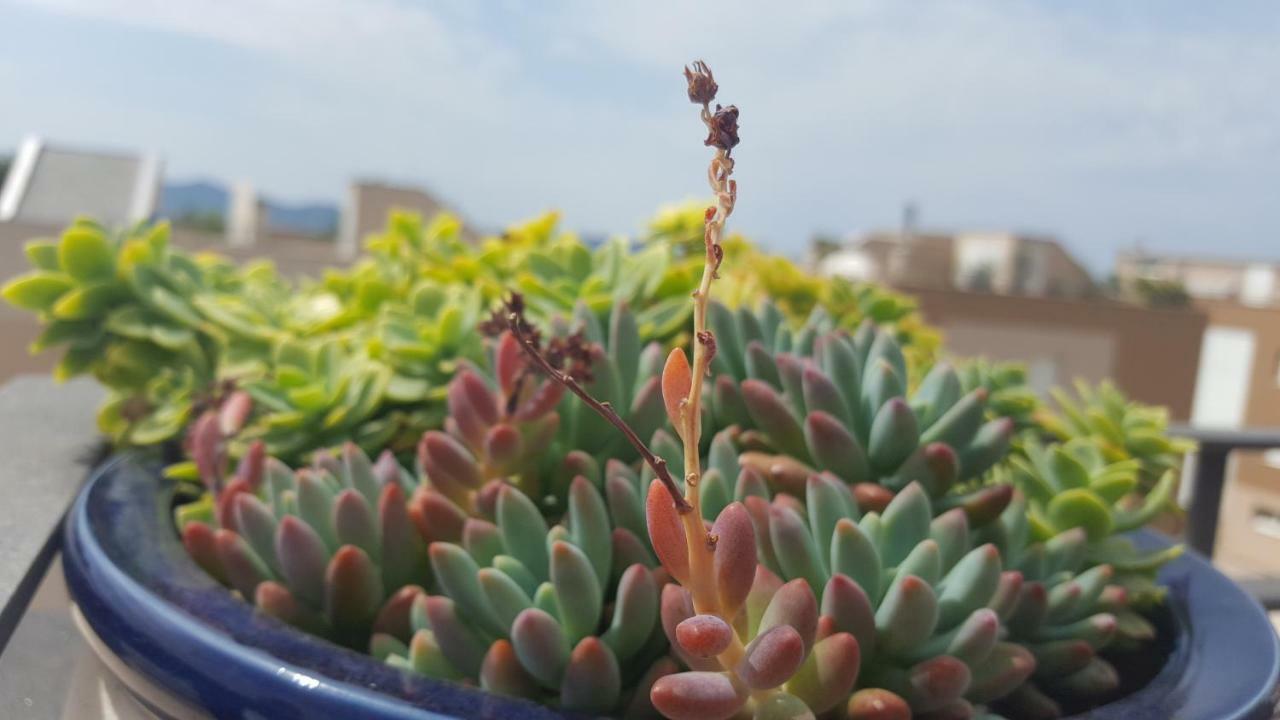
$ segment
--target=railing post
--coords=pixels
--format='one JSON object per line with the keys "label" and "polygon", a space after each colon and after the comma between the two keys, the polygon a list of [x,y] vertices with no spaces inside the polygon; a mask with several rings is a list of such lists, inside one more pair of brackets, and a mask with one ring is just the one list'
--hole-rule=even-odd
{"label": "railing post", "polygon": [[1203,443],[1199,450],[1186,531],[1187,545],[1210,559],[1213,555],[1226,473],[1227,461],[1231,450],[1231,446]]}

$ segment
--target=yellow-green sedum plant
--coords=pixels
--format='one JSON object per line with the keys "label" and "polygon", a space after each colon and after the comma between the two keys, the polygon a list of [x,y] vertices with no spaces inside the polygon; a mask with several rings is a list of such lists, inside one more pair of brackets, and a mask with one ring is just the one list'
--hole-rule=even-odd
{"label": "yellow-green sedum plant", "polygon": [[[2,292],[8,302],[37,314],[45,329],[31,350],[63,349],[57,378],[90,373],[111,390],[99,416],[101,429],[120,445],[151,445],[175,439],[201,409],[242,385],[256,398],[255,416],[241,434],[242,440],[263,439],[272,453],[297,463],[310,451],[351,439],[369,450],[390,445],[398,451],[410,450],[423,430],[440,427],[447,383],[463,361],[485,364],[480,341],[472,332],[485,308],[512,289],[524,295],[532,321],[547,327],[555,318],[594,316],[595,324],[607,327],[615,306],[628,305],[640,340],[665,345],[680,338],[690,313],[686,299],[698,282],[697,258],[687,257],[662,233],[638,248],[617,237],[594,249],[558,227],[558,215],[548,214],[478,242],[465,241],[459,220],[446,214],[429,220],[397,212],[383,232],[368,239],[366,253],[351,269],[327,271],[318,281],[286,282],[268,262],[238,266],[210,254],[193,255],[170,245],[168,224],[141,225],[116,233],[86,220],[77,221],[57,240],[32,240],[26,251],[34,270],[11,280]],[[767,256],[739,238],[735,247],[755,264],[727,279],[738,301],[756,303],[763,292],[776,294],[783,306],[806,312],[819,301],[843,324],[869,316],[894,325],[931,353],[930,337],[907,300],[868,286],[855,289],[809,278],[783,260]],[[248,445],[242,441],[232,448],[237,455]]]}
{"label": "yellow-green sedum plant", "polygon": [[1051,392],[1057,411],[1042,409],[1037,416],[1039,424],[1048,434],[1065,442],[1077,438],[1087,438],[1108,462],[1132,460],[1138,463],[1138,488],[1149,492],[1158,485],[1167,473],[1178,471],[1184,456],[1196,448],[1195,441],[1168,436],[1168,409],[1148,405],[1128,399],[1111,381],[1104,381],[1094,386],[1077,380],[1074,394],[1057,388]]}

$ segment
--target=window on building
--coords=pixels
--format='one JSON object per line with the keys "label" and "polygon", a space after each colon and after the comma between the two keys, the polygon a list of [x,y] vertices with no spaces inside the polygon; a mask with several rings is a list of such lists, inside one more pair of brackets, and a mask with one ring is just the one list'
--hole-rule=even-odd
{"label": "window on building", "polygon": [[1280,449],[1270,449],[1263,452],[1263,461],[1268,467],[1280,470]]}
{"label": "window on building", "polygon": [[1246,305],[1263,306],[1271,304],[1274,300],[1277,284],[1277,276],[1275,268],[1268,264],[1254,264],[1246,268],[1243,276],[1240,293],[1240,301]]}

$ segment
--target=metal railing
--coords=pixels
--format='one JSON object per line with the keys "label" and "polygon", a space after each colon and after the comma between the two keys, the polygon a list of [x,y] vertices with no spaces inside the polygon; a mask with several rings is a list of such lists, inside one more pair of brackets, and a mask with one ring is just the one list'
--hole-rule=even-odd
{"label": "metal railing", "polygon": [[[1207,557],[1212,558],[1216,541],[1228,462],[1232,453],[1238,451],[1262,451],[1280,447],[1280,428],[1233,430],[1206,429],[1187,426],[1175,426],[1170,428],[1171,435],[1195,440],[1199,445],[1196,463],[1192,477],[1191,497],[1187,512],[1185,539],[1188,546]],[[1267,609],[1280,609],[1280,578],[1263,578],[1242,583]]]}

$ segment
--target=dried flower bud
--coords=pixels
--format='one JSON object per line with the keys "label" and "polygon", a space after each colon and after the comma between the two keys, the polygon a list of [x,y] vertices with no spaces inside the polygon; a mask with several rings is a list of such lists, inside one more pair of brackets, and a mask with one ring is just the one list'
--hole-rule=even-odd
{"label": "dried flower bud", "polygon": [[552,338],[546,346],[545,357],[552,367],[565,373],[577,381],[589,383],[594,379],[591,370],[593,364],[602,358],[603,350],[597,345],[588,341],[581,331],[568,336]]}
{"label": "dried flower bud", "polygon": [[699,60],[694,62],[692,70],[686,65],[684,72],[688,85],[688,96],[691,102],[698,104],[707,105],[714,100],[718,89],[710,69],[704,62]]}
{"label": "dried flower bud", "polygon": [[[711,375],[710,365],[716,356],[717,348],[715,337],[711,331],[701,331],[696,334],[697,341],[705,347],[707,354],[706,364],[707,366],[707,374]],[[720,246],[713,246],[717,248]]]}
{"label": "dried flower bud", "polygon": [[709,123],[709,136],[703,143],[708,146],[713,146],[728,152],[739,143],[738,124],[739,110],[734,106],[722,107],[718,105]]}

